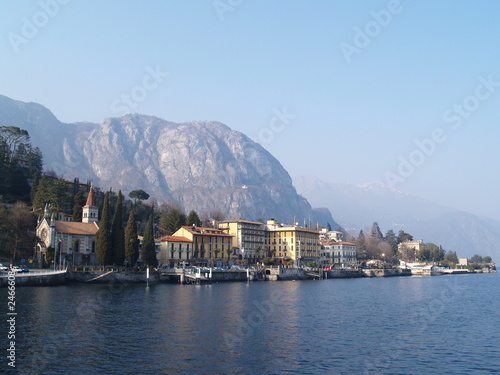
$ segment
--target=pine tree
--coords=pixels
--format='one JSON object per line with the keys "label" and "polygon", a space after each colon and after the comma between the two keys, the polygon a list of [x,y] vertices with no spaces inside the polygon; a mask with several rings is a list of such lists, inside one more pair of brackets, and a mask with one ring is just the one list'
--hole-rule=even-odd
{"label": "pine tree", "polygon": [[125,245],[124,243],[125,251],[125,256],[131,267],[137,261],[139,253],[139,242],[137,234],[137,224],[135,220],[134,212],[131,210],[125,230]]}
{"label": "pine tree", "polygon": [[124,237],[123,218],[123,196],[120,189],[118,195],[115,212],[112,223],[111,232],[111,238],[113,253],[113,262],[115,265],[122,266],[124,262],[125,258]]}
{"label": "pine tree", "polygon": [[383,239],[383,235],[377,222],[374,222],[371,229],[370,233],[371,237],[373,237],[379,239]]}
{"label": "pine tree", "polygon": [[[162,229],[164,229],[166,235],[171,235],[175,232],[182,226],[186,225],[186,217],[182,210],[175,208],[171,209],[165,214],[160,218],[160,225]],[[191,225],[194,223],[188,222],[187,225]]]}
{"label": "pine tree", "polygon": [[96,257],[98,262],[102,265],[107,265],[112,264],[113,261],[111,237],[111,232],[109,216],[109,192],[105,192],[104,201],[101,218],[99,222],[99,228],[96,235]]}
{"label": "pine tree", "polygon": [[154,236],[153,229],[153,216],[151,215],[146,225],[145,232],[143,237],[142,248],[142,258],[143,262],[150,266],[156,267],[158,263],[156,256]]}
{"label": "pine tree", "polygon": [[395,254],[396,254],[398,250],[398,245],[396,236],[393,230],[391,229],[390,231],[389,229],[385,235],[385,238],[386,242],[390,245],[394,255]]}
{"label": "pine tree", "polygon": [[411,241],[413,240],[413,236],[412,235],[407,233],[402,230],[401,229],[398,233],[397,239],[398,243],[401,243],[407,241]]}
{"label": "pine tree", "polygon": [[186,225],[192,226],[193,225],[200,227],[201,225],[201,221],[197,213],[193,210],[188,214],[188,216],[186,220]]}

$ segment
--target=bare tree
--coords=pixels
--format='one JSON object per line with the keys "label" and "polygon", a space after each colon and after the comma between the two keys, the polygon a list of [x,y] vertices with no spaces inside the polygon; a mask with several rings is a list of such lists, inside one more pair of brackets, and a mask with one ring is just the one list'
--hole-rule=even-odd
{"label": "bare tree", "polygon": [[8,216],[9,220],[9,225],[10,239],[9,244],[10,252],[13,260],[17,260],[19,256],[24,257],[29,256],[33,250],[35,242],[35,237],[31,230],[34,228],[35,224],[34,216],[32,215],[30,210],[24,202],[16,202],[14,206],[11,209]]}
{"label": "bare tree", "polygon": [[414,262],[415,260],[415,250],[413,247],[409,247],[405,245],[403,245],[399,248],[400,258],[400,259],[406,262]]}
{"label": "bare tree", "polygon": [[212,209],[210,212],[210,217],[215,221],[221,221],[225,219],[225,215],[224,214],[221,210],[217,209]]}

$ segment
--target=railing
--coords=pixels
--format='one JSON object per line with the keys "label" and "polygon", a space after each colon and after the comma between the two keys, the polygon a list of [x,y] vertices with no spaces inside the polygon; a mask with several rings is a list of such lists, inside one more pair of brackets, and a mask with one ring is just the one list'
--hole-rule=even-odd
{"label": "railing", "polygon": [[[14,272],[15,277],[19,277],[40,276],[46,276],[53,275],[62,274],[67,272],[67,268],[63,270],[56,270],[58,271],[50,270],[30,270],[30,272]],[[8,277],[8,272],[10,271],[2,271],[0,275],[0,277]]]}

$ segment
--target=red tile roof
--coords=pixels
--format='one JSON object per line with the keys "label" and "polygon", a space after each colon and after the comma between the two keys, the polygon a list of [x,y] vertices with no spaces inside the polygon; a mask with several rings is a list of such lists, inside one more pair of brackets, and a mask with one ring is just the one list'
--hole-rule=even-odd
{"label": "red tile roof", "polygon": [[98,229],[97,223],[68,222],[70,221],[56,221],[56,232],[59,233],[77,234],[84,235],[95,235]]}
{"label": "red tile roof", "polygon": [[187,242],[191,243],[194,242],[185,237],[181,236],[164,236],[162,237],[157,239],[154,241],[163,242]]}

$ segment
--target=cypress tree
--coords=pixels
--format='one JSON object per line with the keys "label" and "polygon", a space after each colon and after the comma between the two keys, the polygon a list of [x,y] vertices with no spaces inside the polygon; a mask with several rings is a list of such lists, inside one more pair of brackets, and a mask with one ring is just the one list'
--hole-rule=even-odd
{"label": "cypress tree", "polygon": [[153,229],[153,216],[151,215],[146,225],[142,246],[142,260],[149,266],[157,267],[157,261],[155,249],[155,245]]}
{"label": "cypress tree", "polygon": [[115,212],[112,223],[111,232],[111,238],[113,253],[113,262],[115,265],[122,266],[125,259],[125,251],[124,244],[125,240],[124,236],[123,219],[123,196],[120,189],[118,194]]}
{"label": "cypress tree", "polygon": [[104,201],[101,219],[99,222],[99,228],[96,235],[96,257],[98,262],[102,265],[107,265],[112,264],[113,261],[110,224],[109,215],[109,192],[105,192]]}
{"label": "cypress tree", "polygon": [[135,219],[134,212],[131,210],[125,230],[125,245],[124,243],[125,251],[125,256],[131,267],[137,260],[139,253],[139,242],[137,234],[137,225]]}
{"label": "cypress tree", "polygon": [[82,192],[78,191],[75,195],[74,197],[73,214],[73,221],[76,222],[81,222],[82,220],[82,210],[86,202]]}
{"label": "cypress tree", "polygon": [[360,230],[360,232],[356,241],[357,249],[357,255],[358,253],[360,259],[364,259],[366,256],[366,239],[363,230]]}

